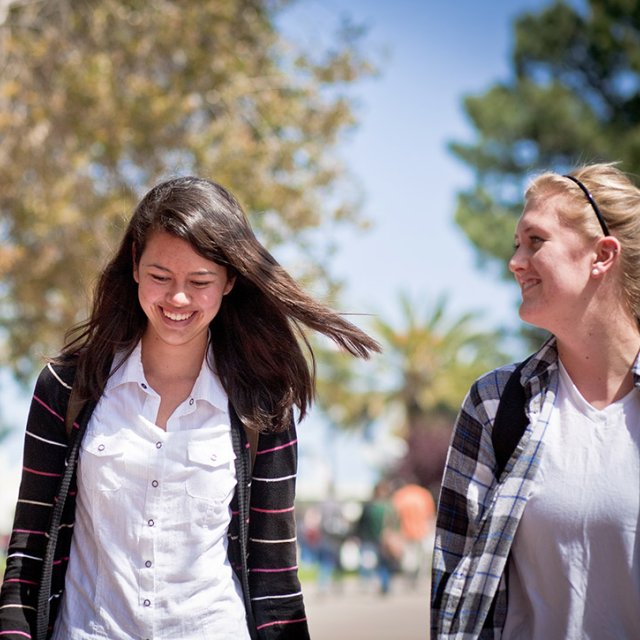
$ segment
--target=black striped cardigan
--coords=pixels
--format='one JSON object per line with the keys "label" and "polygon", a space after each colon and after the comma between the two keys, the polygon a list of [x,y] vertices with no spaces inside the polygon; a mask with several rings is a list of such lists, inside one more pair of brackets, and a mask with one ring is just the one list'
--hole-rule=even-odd
{"label": "black striped cardigan", "polygon": [[[23,471],[4,579],[0,595],[0,640],[46,639],[51,636],[63,592],[74,524],[76,488],[76,473],[79,445],[96,403],[88,403],[77,418],[70,437],[67,441],[64,420],[75,368],[48,365],[41,373],[36,384],[26,428]],[[251,453],[244,429],[235,412],[230,406],[233,445],[236,455],[237,490],[231,505],[232,517],[228,533],[228,556],[242,586],[250,631],[253,638],[260,640],[306,640],[309,636],[300,584],[297,573],[297,551],[294,506],[297,448],[295,426],[281,433],[260,435],[251,479]]]}

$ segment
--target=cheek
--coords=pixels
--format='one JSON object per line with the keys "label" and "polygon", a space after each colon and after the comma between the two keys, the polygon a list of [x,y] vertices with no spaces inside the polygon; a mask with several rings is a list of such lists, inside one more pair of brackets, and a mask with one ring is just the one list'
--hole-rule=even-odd
{"label": "cheek", "polygon": [[144,289],[140,286],[138,289],[138,301],[141,308],[145,311],[148,306]]}
{"label": "cheek", "polygon": [[202,296],[200,300],[200,304],[202,308],[217,312],[220,307],[222,303],[223,297],[223,289],[210,292]]}
{"label": "cheek", "polygon": [[158,299],[157,292],[154,291],[153,287],[149,287],[148,284],[140,284],[138,287],[138,299],[140,304],[143,308],[150,306],[154,300]]}

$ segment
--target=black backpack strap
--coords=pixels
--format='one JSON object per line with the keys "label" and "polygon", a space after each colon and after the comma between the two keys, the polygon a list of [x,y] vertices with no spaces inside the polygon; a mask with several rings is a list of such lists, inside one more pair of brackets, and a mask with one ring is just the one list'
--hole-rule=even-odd
{"label": "black backpack strap", "polygon": [[529,361],[529,357],[517,366],[510,376],[503,390],[494,422],[492,432],[492,443],[496,459],[496,467],[495,474],[496,480],[500,477],[509,459],[513,453],[525,430],[528,422],[525,412],[525,406],[526,400],[524,390],[520,382],[521,369]]}
{"label": "black backpack strap", "polygon": [[74,384],[71,389],[65,417],[65,428],[67,436],[67,440],[71,441],[73,426],[77,418],[85,403],[81,400],[77,391],[77,388]]}

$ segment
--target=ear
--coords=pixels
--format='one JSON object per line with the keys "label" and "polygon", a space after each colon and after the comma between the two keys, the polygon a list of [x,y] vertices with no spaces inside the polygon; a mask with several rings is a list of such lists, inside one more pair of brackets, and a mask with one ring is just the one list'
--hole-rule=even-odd
{"label": "ear", "polygon": [[136,249],[134,244],[132,243],[131,253],[132,253],[133,276],[134,281],[139,284],[139,275],[137,257]]}
{"label": "ear", "polygon": [[621,245],[618,239],[612,236],[607,236],[599,240],[596,249],[595,259],[592,265],[592,274],[597,275],[605,273],[615,265],[621,250]]}
{"label": "ear", "polygon": [[225,286],[223,293],[223,295],[226,295],[232,290],[236,280],[236,275],[229,277]]}

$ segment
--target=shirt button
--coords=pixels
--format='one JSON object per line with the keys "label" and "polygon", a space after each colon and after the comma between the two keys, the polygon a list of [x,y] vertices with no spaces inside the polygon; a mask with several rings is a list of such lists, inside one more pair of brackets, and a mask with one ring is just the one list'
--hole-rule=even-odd
{"label": "shirt button", "polygon": [[145,563],[145,567],[150,568],[152,566],[152,562],[149,560],[148,559]]}
{"label": "shirt button", "polygon": [[162,442],[159,441],[155,443],[157,444],[155,445],[157,449],[159,449],[163,447]]}
{"label": "shirt button", "polygon": [[151,483],[153,487],[158,487],[159,484],[157,480],[153,480]]}
{"label": "shirt button", "polygon": [[217,460],[217,456],[214,452],[212,455],[211,453],[210,459],[215,462]]}
{"label": "shirt button", "polygon": [[98,451],[103,451],[105,450],[105,446],[104,444],[100,444],[98,447]]}
{"label": "shirt button", "polygon": [[155,524],[153,519],[149,519],[148,522],[148,526],[153,527],[154,525]]}
{"label": "shirt button", "polygon": [[145,599],[143,603],[145,607],[149,607],[151,605],[151,601],[149,599]]}
{"label": "shirt button", "polygon": [[189,405],[192,406],[194,404],[194,400],[192,397],[189,401]]}
{"label": "shirt button", "polygon": [[145,383],[141,383],[141,387],[146,390],[148,388],[146,384]]}

